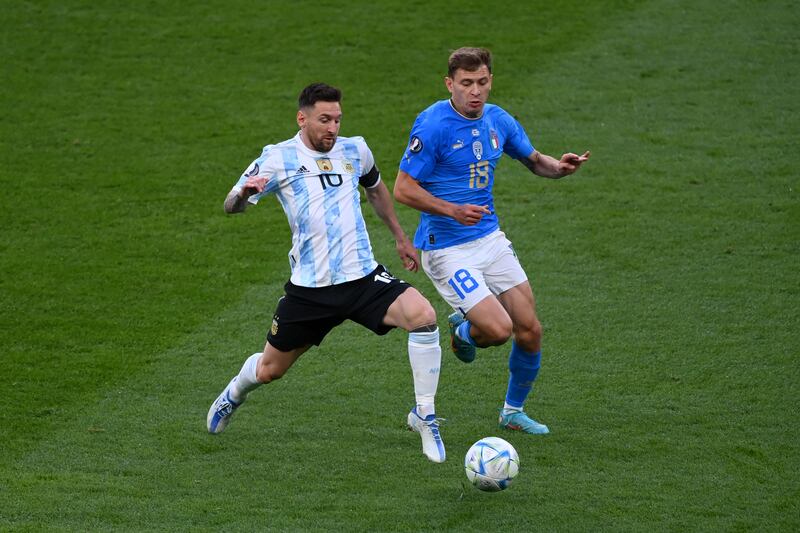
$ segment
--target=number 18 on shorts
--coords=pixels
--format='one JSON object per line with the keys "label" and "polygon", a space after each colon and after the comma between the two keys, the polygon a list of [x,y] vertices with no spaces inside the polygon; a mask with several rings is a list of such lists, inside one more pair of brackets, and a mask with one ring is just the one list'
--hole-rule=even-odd
{"label": "number 18 on shorts", "polygon": [[487,236],[468,243],[435,250],[422,251],[422,266],[441,296],[455,309],[465,314],[480,301],[491,294],[497,295],[521,283],[527,281],[527,277],[514,253],[510,242],[501,231],[496,231]]}

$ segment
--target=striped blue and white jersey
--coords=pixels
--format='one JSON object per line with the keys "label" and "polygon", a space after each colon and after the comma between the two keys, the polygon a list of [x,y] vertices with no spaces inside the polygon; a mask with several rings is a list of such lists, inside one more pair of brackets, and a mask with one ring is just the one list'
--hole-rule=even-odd
{"label": "striped blue and white jersey", "polygon": [[236,188],[241,189],[249,176],[257,175],[268,179],[264,191],[249,198],[249,202],[255,204],[266,195],[275,193],[287,217],[292,233],[292,247],[289,253],[292,284],[305,287],[323,287],[355,280],[367,275],[377,267],[361,210],[359,184],[371,188],[378,185],[380,177],[371,151],[362,137],[338,137],[332,149],[325,153],[313,151],[304,144],[299,133],[292,138],[275,145],[266,145],[262,153],[239,178]]}

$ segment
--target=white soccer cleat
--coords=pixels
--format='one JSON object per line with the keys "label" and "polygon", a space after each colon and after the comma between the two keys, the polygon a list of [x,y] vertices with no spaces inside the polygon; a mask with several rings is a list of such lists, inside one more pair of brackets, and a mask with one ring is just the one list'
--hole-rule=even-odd
{"label": "white soccer cleat", "polygon": [[407,421],[409,429],[417,432],[421,435],[423,452],[431,462],[440,463],[445,462],[445,449],[439,431],[438,420],[433,413],[424,418],[420,417],[415,407],[408,414]]}
{"label": "white soccer cleat", "polygon": [[237,379],[236,375],[212,404],[208,412],[207,419],[207,428],[210,434],[217,434],[222,432],[226,428],[234,412],[243,402],[234,402],[230,397],[230,388]]}

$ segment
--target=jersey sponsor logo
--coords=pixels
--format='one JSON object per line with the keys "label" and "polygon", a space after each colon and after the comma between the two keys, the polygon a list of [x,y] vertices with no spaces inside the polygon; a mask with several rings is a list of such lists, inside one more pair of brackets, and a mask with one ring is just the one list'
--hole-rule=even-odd
{"label": "jersey sponsor logo", "polygon": [[298,174],[310,173],[309,172],[309,170],[303,165],[295,172]]}
{"label": "jersey sponsor logo", "polygon": [[348,173],[353,174],[355,173],[355,169],[351,161],[347,159],[343,160],[343,166],[344,170]]}
{"label": "jersey sponsor logo", "polygon": [[493,130],[490,130],[490,137],[492,148],[496,150],[499,148],[499,139],[495,130],[491,129]]}
{"label": "jersey sponsor logo", "polygon": [[409,151],[413,153],[418,153],[422,150],[423,146],[422,142],[418,137],[414,136],[411,140],[409,144]]}
{"label": "jersey sponsor logo", "polygon": [[246,171],[245,175],[248,177],[252,177],[257,175],[259,172],[259,165],[255,162],[254,161],[250,168]]}
{"label": "jersey sponsor logo", "polygon": [[278,331],[278,318],[279,317],[275,316],[272,321],[270,333],[271,332],[272,337],[273,336],[277,335]]}
{"label": "jersey sponsor logo", "polygon": [[452,145],[452,149],[455,150],[457,150],[463,147],[464,145],[463,141],[459,139]]}
{"label": "jersey sponsor logo", "polygon": [[333,170],[333,165],[330,159],[324,158],[322,159],[317,159],[316,162],[320,170],[324,171],[325,172],[329,172]]}
{"label": "jersey sponsor logo", "polygon": [[476,158],[476,159],[481,160],[483,154],[483,150],[482,143],[478,140],[477,140],[473,142],[472,147],[473,152]]}

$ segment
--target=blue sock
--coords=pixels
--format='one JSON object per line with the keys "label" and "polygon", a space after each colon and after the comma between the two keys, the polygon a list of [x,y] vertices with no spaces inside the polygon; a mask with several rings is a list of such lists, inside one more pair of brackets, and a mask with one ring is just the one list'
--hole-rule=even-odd
{"label": "blue sock", "polygon": [[467,319],[460,324],[456,330],[457,336],[468,343],[474,346],[477,346],[474,340],[471,336],[469,332],[471,324]]}
{"label": "blue sock", "polygon": [[512,342],[512,348],[509,359],[509,366],[510,374],[505,402],[508,405],[521,409],[532,388],[540,368],[541,358],[541,351],[534,353],[530,353],[523,350],[514,342]]}

